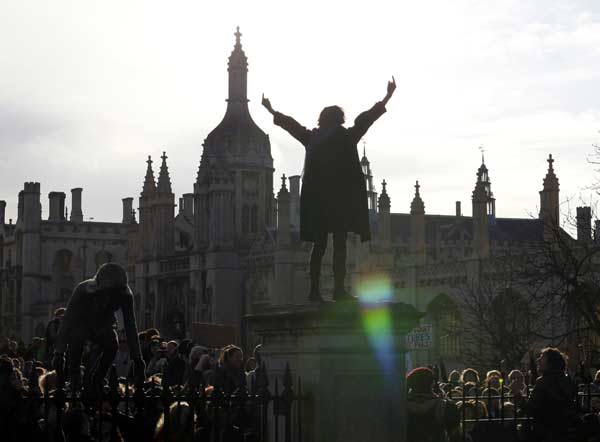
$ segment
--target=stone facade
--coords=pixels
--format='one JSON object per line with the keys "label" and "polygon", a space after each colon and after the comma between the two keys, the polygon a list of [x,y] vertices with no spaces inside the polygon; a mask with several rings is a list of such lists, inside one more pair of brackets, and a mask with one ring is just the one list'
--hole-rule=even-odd
{"label": "stone facade", "polygon": [[[49,215],[42,220],[39,183],[26,183],[19,195],[18,219],[14,224],[3,219],[6,203],[0,201],[0,333],[19,335],[26,340],[41,334],[55,307],[62,306],[79,280],[91,277],[102,262],[115,261],[127,267],[135,299],[136,312],[141,328],[156,326],[168,337],[189,337],[193,322],[233,325],[239,342],[251,345],[257,337],[248,334],[245,322],[248,315],[305,304],[308,291],[307,263],[311,245],[299,241],[300,176],[285,177],[275,198],[273,178],[274,171],[269,138],[253,121],[248,109],[247,88],[248,63],[237,30],[234,49],[228,61],[229,91],[224,120],[205,138],[198,173],[188,192],[180,197],[176,214],[176,201],[164,152],[156,180],[152,160],[149,156],[136,217],[132,197],[124,198],[122,223],[108,223],[86,220],[82,208],[82,188],[72,189],[70,218],[66,213],[64,192],[49,192]],[[348,247],[348,284],[356,295],[365,281],[378,280],[386,286],[388,300],[410,304],[427,315],[423,320],[434,325],[434,348],[415,355],[425,360],[442,355],[449,360],[460,358],[459,344],[454,337],[435,335],[441,324],[453,322],[454,287],[480,274],[482,263],[504,253],[527,250],[544,239],[544,221],[558,220],[559,187],[551,158],[540,196],[540,219],[498,218],[488,170],[483,159],[472,196],[472,216],[464,216],[458,202],[455,215],[427,215],[423,188],[417,183],[413,202],[408,213],[391,213],[385,180],[380,195],[375,192],[373,173],[365,152],[361,161],[367,186],[373,241],[362,244],[351,234]],[[326,298],[331,288],[331,246],[324,260],[323,285]],[[582,224],[581,232],[590,231]]]}

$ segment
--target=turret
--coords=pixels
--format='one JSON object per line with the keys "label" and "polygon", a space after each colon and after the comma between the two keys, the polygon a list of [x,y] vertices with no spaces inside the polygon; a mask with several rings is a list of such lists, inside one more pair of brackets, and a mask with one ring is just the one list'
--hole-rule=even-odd
{"label": "turret", "polygon": [[476,185],[472,195],[473,238],[474,242],[473,252],[476,257],[483,258],[488,257],[490,253],[489,228],[489,223],[495,221],[495,200],[491,191],[491,187],[487,168],[482,157],[482,164],[478,170]]}
{"label": "turret", "polygon": [[25,182],[22,194],[22,208],[23,212],[22,223],[22,260],[21,265],[23,274],[20,305],[17,306],[17,314],[21,315],[22,326],[21,335],[26,342],[31,340],[33,333],[32,316],[29,307],[41,301],[41,220],[40,184],[36,182]]}
{"label": "turret", "polygon": [[381,242],[384,247],[390,246],[391,236],[391,216],[390,214],[391,202],[386,189],[387,184],[385,180],[383,180],[382,185],[382,191],[379,197],[378,201],[379,223],[379,237]]}
{"label": "turret", "polygon": [[366,184],[368,204],[368,209],[371,211],[376,211],[377,207],[377,193],[375,192],[375,188],[373,184],[373,177],[372,172],[370,168],[370,163],[366,156],[366,148],[363,143],[363,156],[360,163],[362,169]]}
{"label": "turret", "polygon": [[425,217],[425,207],[420,195],[420,186],[418,181],[416,181],[415,188],[415,195],[411,203],[410,230],[410,243],[411,253],[417,264],[423,264],[426,259]]}
{"label": "turret", "polygon": [[539,217],[544,226],[544,235],[547,240],[551,239],[555,236],[554,234],[560,225],[559,204],[559,181],[555,174],[553,166],[554,160],[550,153],[548,160],[548,170],[543,182],[543,189],[539,192],[540,196],[540,212]]}
{"label": "turret", "polygon": [[122,198],[122,223],[125,224],[129,224],[133,222],[134,222],[133,205],[133,197]]}
{"label": "turret", "polygon": [[154,233],[156,244],[156,253],[161,256],[170,255],[174,252],[174,219],[175,197],[172,191],[170,178],[168,170],[166,151],[161,157],[162,161],[153,205],[154,209],[153,215],[155,216],[153,223],[155,228]]}
{"label": "turret", "polygon": [[4,226],[5,222],[6,201],[2,200],[0,200],[0,227],[3,226]]}
{"label": "turret", "polygon": [[584,207],[577,207],[576,210],[577,239],[579,241],[588,243],[592,241],[592,225],[591,207],[586,206]]}
{"label": "turret", "polygon": [[277,244],[284,247],[289,245],[291,241],[290,232],[290,194],[286,186],[286,178],[284,174],[282,177],[282,186],[278,193],[277,204],[278,210],[277,239]]}

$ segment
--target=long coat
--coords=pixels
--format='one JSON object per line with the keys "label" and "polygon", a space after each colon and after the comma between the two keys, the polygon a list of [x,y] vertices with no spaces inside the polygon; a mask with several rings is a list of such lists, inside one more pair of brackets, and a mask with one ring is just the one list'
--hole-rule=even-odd
{"label": "long coat", "polygon": [[371,126],[386,110],[383,103],[378,102],[369,110],[362,113],[356,118],[353,126],[349,128],[338,126],[308,130],[291,117],[275,112],[274,123],[284,129],[305,146],[306,151],[302,186],[300,200],[300,239],[315,242],[322,233],[353,232],[359,234],[362,242],[370,240],[370,232],[366,183],[359,159],[357,144]]}

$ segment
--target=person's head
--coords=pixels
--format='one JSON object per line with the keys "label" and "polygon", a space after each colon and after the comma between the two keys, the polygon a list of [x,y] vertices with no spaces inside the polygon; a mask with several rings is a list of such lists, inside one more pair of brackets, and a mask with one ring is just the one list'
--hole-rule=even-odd
{"label": "person's head", "polygon": [[553,371],[560,371],[564,372],[566,370],[567,360],[567,356],[562,353],[561,351],[556,348],[552,347],[547,347],[542,350],[538,359],[539,370],[542,374],[546,372]]}
{"label": "person's head", "polygon": [[177,350],[179,346],[177,342],[172,340],[173,341],[169,341],[166,345],[166,349],[168,357],[172,357],[176,356],[177,352]]}
{"label": "person's head", "polygon": [[408,390],[413,393],[432,393],[435,380],[435,376],[432,370],[426,367],[419,367],[410,371],[406,377]]}
{"label": "person's head", "polygon": [[466,368],[462,373],[461,378],[461,383],[474,382],[475,384],[479,384],[479,376],[478,371],[472,368]]}
{"label": "person's head", "polygon": [[486,377],[486,387],[488,387],[498,389],[500,385],[501,373],[497,370],[492,370],[487,372]]}
{"label": "person's head", "polygon": [[150,342],[150,351],[152,355],[154,355],[159,351],[160,347],[160,341],[157,339],[155,339]]}
{"label": "person's head", "polygon": [[17,341],[11,340],[10,339],[8,346],[9,350],[14,351],[12,352],[17,352],[18,348],[18,344]]}
{"label": "person's head", "polygon": [[243,354],[242,349],[232,344],[230,344],[222,349],[220,357],[220,363],[227,368],[231,368],[235,370],[241,370],[243,366]]}
{"label": "person's head", "polygon": [[54,317],[59,319],[63,317],[66,311],[66,308],[63,307],[55,309],[54,313]]}
{"label": "person's head", "polygon": [[122,289],[127,287],[128,281],[126,272],[124,268],[118,264],[109,262],[101,265],[96,274],[95,278],[101,289],[109,290],[116,289]]}
{"label": "person's head", "polygon": [[18,390],[19,390],[23,389],[24,385],[24,380],[22,376],[21,370],[15,368],[10,375],[10,376],[9,380],[12,387]]}
{"label": "person's head", "polygon": [[600,383],[600,370],[597,370],[595,374],[594,381],[598,383]]}
{"label": "person's head", "polygon": [[508,376],[509,385],[519,385],[519,386],[524,384],[524,377],[523,373],[519,370],[515,369],[510,372]]}
{"label": "person's head", "polygon": [[246,372],[250,372],[256,369],[257,365],[256,359],[253,357],[251,357],[247,359],[245,366],[245,370]]}
{"label": "person's head", "polygon": [[335,106],[329,106],[324,108],[321,112],[318,119],[318,126],[321,128],[326,128],[330,127],[341,126],[345,121],[345,117],[344,112],[342,108],[334,105]]}
{"label": "person's head", "polygon": [[455,385],[460,383],[460,373],[456,370],[452,370],[454,371],[450,372],[448,380],[449,380],[449,382]]}

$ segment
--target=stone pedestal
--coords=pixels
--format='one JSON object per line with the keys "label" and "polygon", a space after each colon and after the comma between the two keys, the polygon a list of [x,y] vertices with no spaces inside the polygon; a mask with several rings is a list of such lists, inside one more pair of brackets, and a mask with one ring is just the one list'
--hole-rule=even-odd
{"label": "stone pedestal", "polygon": [[[386,302],[364,305],[352,302],[280,307],[275,310],[253,315],[247,317],[249,329],[263,342],[262,354],[267,363],[272,384],[277,376],[281,382],[284,366],[289,363],[295,383],[299,376],[302,382],[303,401],[301,414],[302,442],[405,441],[405,361],[404,335],[417,324],[422,314],[407,304]],[[295,431],[292,439],[299,441]]]}

